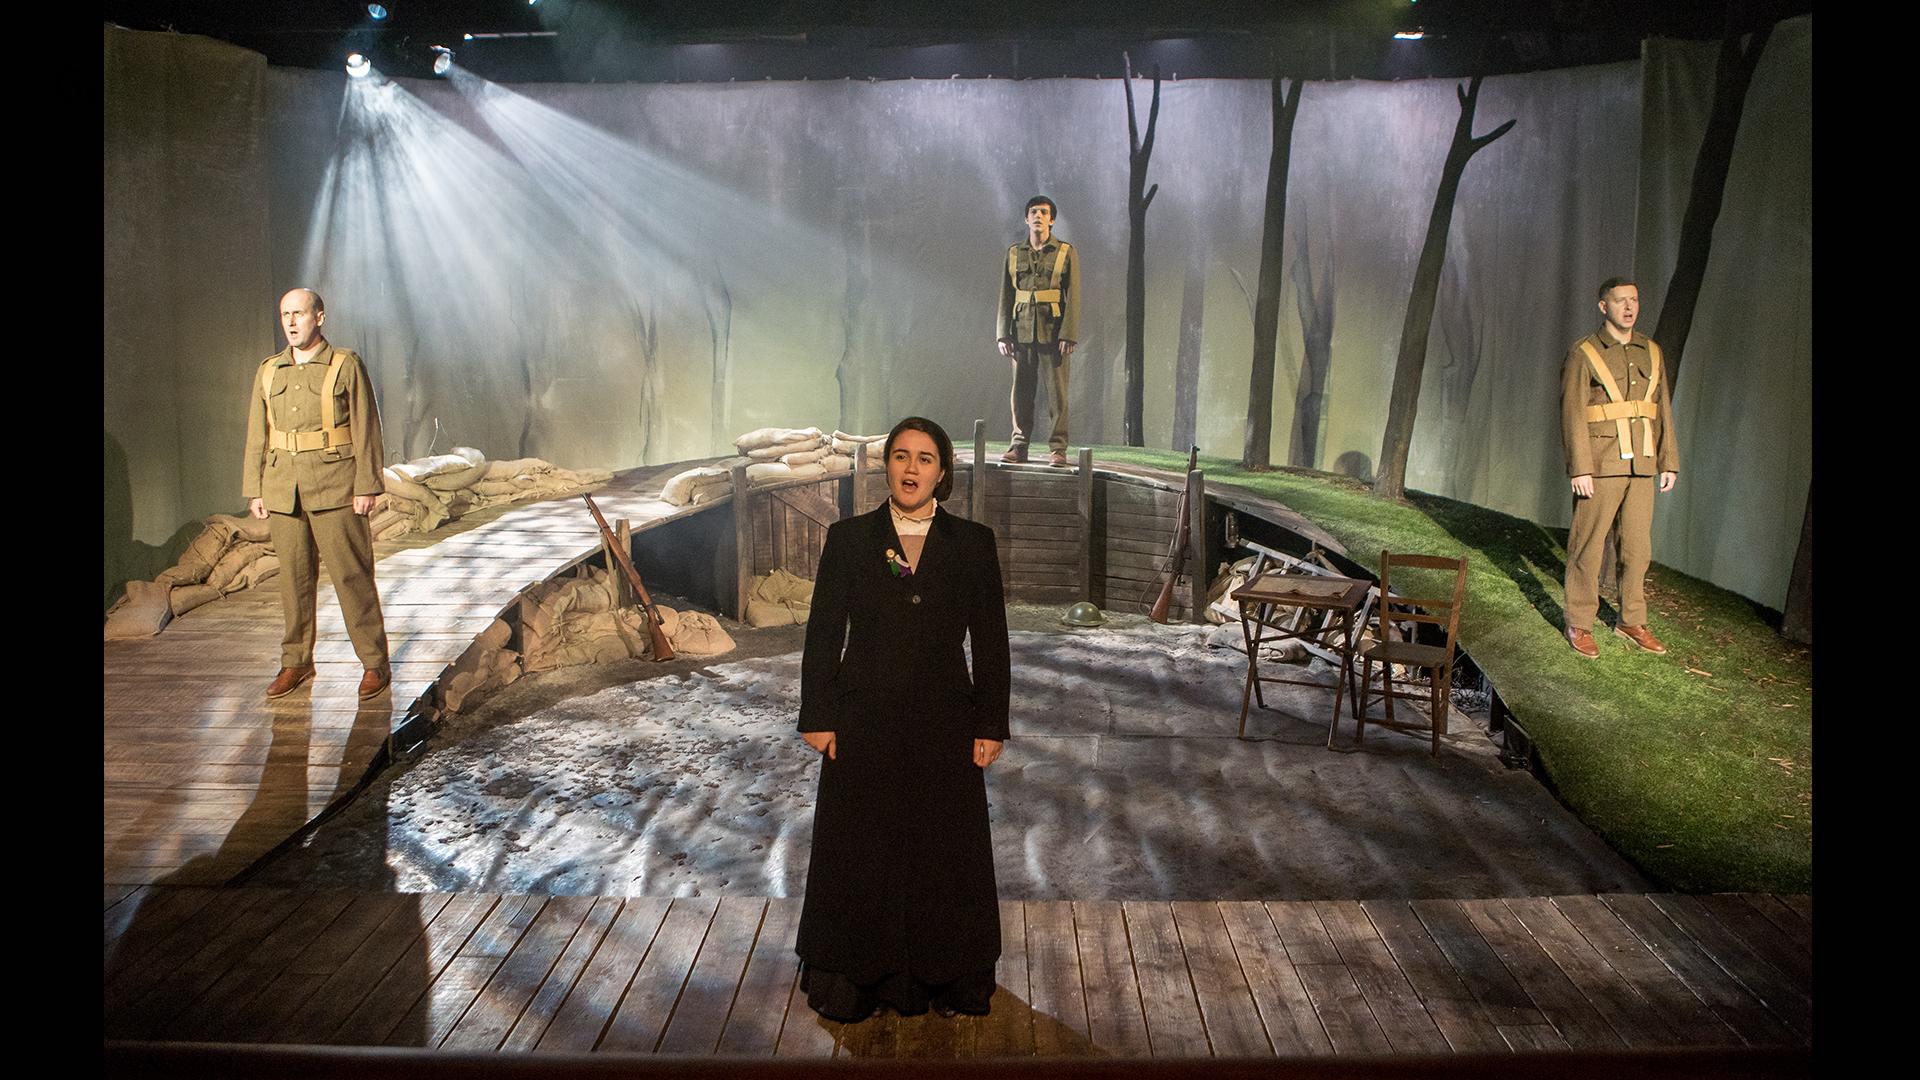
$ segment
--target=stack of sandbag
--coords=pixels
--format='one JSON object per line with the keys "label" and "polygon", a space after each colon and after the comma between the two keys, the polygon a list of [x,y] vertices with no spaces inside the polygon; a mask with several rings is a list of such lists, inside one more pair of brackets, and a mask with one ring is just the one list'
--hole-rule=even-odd
{"label": "stack of sandbag", "polygon": [[[584,576],[561,579],[543,584],[527,596],[530,603],[523,607],[521,669],[528,674],[569,666],[651,655],[651,644],[643,616],[633,607],[617,607],[611,575],[604,570],[587,566]],[[663,630],[676,655],[699,657],[718,655],[733,649],[735,644],[712,616],[697,612],[680,612],[656,604]]]}
{"label": "stack of sandbag", "polygon": [[747,459],[735,458],[712,465],[687,470],[669,479],[659,495],[662,500],[677,506],[702,503],[731,494],[731,468],[737,464],[745,464]]}
{"label": "stack of sandbag", "polygon": [[279,571],[279,561],[271,549],[266,521],[248,516],[215,515],[206,519],[206,527],[190,544],[177,563],[150,582],[128,581],[125,594],[108,611],[104,634],[106,639],[145,637],[158,633],[172,618],[219,597],[266,580]]}
{"label": "stack of sandbag", "polygon": [[752,577],[750,584],[746,609],[746,620],[751,626],[762,627],[804,624],[809,616],[814,583],[776,567],[769,575]]}
{"label": "stack of sandbag", "polygon": [[750,461],[745,474],[750,482],[757,482],[822,475],[827,471],[819,460],[831,454],[832,450],[828,436],[817,427],[799,428],[766,427],[736,437],[735,448]]}
{"label": "stack of sandbag", "polygon": [[731,470],[744,464],[749,482],[757,483],[849,472],[854,468],[856,449],[861,443],[869,446],[868,469],[884,469],[880,454],[886,435],[852,435],[836,430],[829,436],[816,427],[798,428],[766,427],[742,435],[734,443],[741,456],[684,471],[667,480],[659,498],[676,506],[695,505],[731,494]]}
{"label": "stack of sandbag", "polygon": [[523,670],[530,673],[583,664],[647,656],[650,641],[641,616],[635,609],[617,608],[610,576],[603,569],[587,568],[585,575],[548,582],[530,593],[522,611]]}
{"label": "stack of sandbag", "polygon": [[522,673],[520,653],[506,647],[512,636],[511,626],[496,618],[449,669],[440,682],[442,696],[447,709],[457,712],[475,705],[518,679]]}
{"label": "stack of sandbag", "polygon": [[869,470],[884,469],[885,464],[881,457],[887,435],[853,435],[837,430],[829,437],[834,454],[824,462],[830,471],[851,471],[856,460],[858,445],[867,445],[867,466]]}
{"label": "stack of sandbag", "polygon": [[375,537],[382,540],[410,532],[426,532],[471,511],[494,505],[566,494],[610,478],[612,473],[600,470],[568,471],[536,457],[490,462],[478,449],[457,446],[452,452],[386,467],[382,477],[387,490],[376,502],[370,525]]}

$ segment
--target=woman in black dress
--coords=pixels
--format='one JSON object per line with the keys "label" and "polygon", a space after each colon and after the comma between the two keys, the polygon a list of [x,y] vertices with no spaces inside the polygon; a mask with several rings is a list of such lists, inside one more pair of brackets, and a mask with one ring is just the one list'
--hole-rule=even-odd
{"label": "woman in black dress", "polygon": [[997,758],[1008,735],[1010,665],[1003,591],[993,530],[938,508],[952,489],[953,449],[947,434],[932,421],[912,416],[894,426],[884,447],[890,497],[884,506],[831,525],[821,558],[803,655],[800,732],[822,759],[810,865],[796,947],[810,1006],[827,1019],[861,1021],[883,1003],[902,1013],[987,1013],[1001,944],[984,770]]}

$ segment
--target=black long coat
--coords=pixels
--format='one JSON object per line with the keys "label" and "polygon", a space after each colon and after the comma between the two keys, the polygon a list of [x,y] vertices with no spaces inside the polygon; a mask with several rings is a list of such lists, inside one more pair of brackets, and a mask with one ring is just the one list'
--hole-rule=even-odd
{"label": "black long coat", "polygon": [[[810,864],[796,951],[809,965],[867,985],[901,972],[930,985],[991,969],[1000,952],[998,907],[983,769],[972,763],[972,740],[1008,738],[1010,663],[1003,592],[993,531],[938,510],[914,574],[899,578],[887,567],[887,550],[903,551],[885,503],[873,512],[836,522],[829,530],[819,567],[803,657],[800,730],[836,732],[836,759],[822,758]],[[971,636],[972,676],[963,642]]]}

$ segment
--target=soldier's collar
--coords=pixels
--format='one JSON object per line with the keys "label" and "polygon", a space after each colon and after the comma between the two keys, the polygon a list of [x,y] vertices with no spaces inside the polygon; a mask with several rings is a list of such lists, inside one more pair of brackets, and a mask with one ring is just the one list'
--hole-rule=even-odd
{"label": "soldier's collar", "polygon": [[[333,350],[330,341],[321,336],[321,346],[306,363],[321,362],[324,357],[330,360]],[[283,352],[288,364],[296,365],[300,363],[293,348],[290,344]]]}
{"label": "soldier's collar", "polygon": [[1628,342],[1620,342],[1603,328],[1595,331],[1593,338],[1603,350],[1616,345],[1626,345],[1647,348],[1650,338],[1636,330],[1630,332]]}

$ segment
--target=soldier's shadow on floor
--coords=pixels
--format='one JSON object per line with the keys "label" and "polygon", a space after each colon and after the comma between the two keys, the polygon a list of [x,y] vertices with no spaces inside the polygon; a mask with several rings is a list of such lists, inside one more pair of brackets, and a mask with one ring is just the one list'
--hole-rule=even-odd
{"label": "soldier's shadow on floor", "polygon": [[[311,689],[304,688],[267,706],[272,715],[271,737],[245,806],[216,850],[197,854],[106,917],[120,928],[105,944],[105,1032],[110,1039],[427,1045],[431,1009],[415,1007],[431,984],[424,896],[396,896],[392,877],[360,895],[303,887],[247,887],[247,871],[268,859],[259,853],[259,834],[293,836],[323,806],[339,806],[384,764],[393,710],[387,695],[356,703],[343,746],[316,727]],[[362,1011],[347,1015],[357,1001],[330,992],[329,978],[352,966],[338,957],[324,962],[322,936],[349,927],[362,938],[351,958],[363,961],[381,938],[383,975]],[[141,833],[122,839],[117,862],[130,862]],[[315,770],[331,780],[331,787],[308,774]],[[368,911],[383,916],[376,931]],[[384,865],[384,849],[369,856]]]}
{"label": "soldier's shadow on floor", "polygon": [[[1484,556],[1513,582],[1544,621],[1558,633],[1566,626],[1560,585],[1565,579],[1565,529],[1548,529],[1512,516],[1491,514],[1485,510],[1451,500],[1412,493],[1408,498],[1454,539]],[[1609,600],[1615,574],[1612,567],[1604,567],[1600,619],[1608,623],[1617,622],[1617,612]]]}

